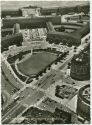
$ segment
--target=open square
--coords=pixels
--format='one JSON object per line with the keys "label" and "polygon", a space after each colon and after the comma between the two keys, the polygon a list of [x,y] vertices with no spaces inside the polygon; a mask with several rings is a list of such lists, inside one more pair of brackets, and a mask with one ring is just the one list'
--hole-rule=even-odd
{"label": "open square", "polygon": [[57,59],[57,55],[52,53],[46,52],[38,52],[40,53],[36,53],[30,56],[30,57],[23,61],[17,64],[19,71],[25,75],[30,76],[38,74],[39,72],[43,70],[54,61]]}

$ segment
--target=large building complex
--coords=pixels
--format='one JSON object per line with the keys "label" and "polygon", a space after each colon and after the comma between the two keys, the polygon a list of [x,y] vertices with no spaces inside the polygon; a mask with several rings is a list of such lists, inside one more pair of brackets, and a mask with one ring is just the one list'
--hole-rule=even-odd
{"label": "large building complex", "polygon": [[[47,36],[47,40],[51,43],[53,43],[60,44],[58,43],[68,44],[70,46],[74,45],[77,46],[81,44],[81,39],[90,32],[90,28],[89,23],[85,25],[80,28],[69,33],[65,32],[65,30],[67,26],[65,27],[66,26],[62,26],[62,22],[61,24],[61,32],[56,31],[52,31],[48,32]],[[69,26],[71,24],[69,23],[64,24]],[[76,23],[75,26],[77,25]],[[73,25],[74,27],[74,24]]]}
{"label": "large building complex", "polygon": [[[90,5],[85,5],[70,7],[65,8],[67,7],[50,7],[52,8],[44,7],[44,8],[37,6],[39,7],[35,6],[33,6],[29,5],[31,6],[21,8],[17,10],[2,10],[1,17],[2,15],[2,19],[3,18],[7,16],[15,17],[13,16],[17,17],[15,16],[22,16],[29,13],[30,16],[30,13],[35,13],[37,10],[38,12],[37,13],[40,12],[42,16],[43,15],[49,15],[53,14],[60,15],[58,14],[64,15],[68,13],[70,14],[73,13],[77,13],[84,12],[86,15],[88,13],[90,9],[89,6]],[[32,10],[32,12],[29,12],[29,10]]]}
{"label": "large building complex", "polygon": [[26,17],[30,16],[29,17],[39,16],[40,14],[40,7],[34,6],[28,6],[30,7],[25,7],[21,8],[22,14],[22,16]]}
{"label": "large building complex", "polygon": [[86,119],[90,119],[89,115],[90,117],[89,113],[90,115],[90,85],[87,85],[83,87],[79,90],[78,98],[77,107],[77,111],[78,115],[82,116],[80,117],[85,117]]}

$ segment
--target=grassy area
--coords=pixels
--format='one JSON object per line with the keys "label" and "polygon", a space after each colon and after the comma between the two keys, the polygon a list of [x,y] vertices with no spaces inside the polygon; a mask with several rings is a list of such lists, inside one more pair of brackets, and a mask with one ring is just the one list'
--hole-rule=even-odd
{"label": "grassy area", "polygon": [[12,91],[16,91],[14,92],[19,91],[8,81],[10,80],[6,79],[7,78],[3,76],[5,75],[1,74],[1,83],[2,89],[6,90],[11,96],[13,94]]}
{"label": "grassy area", "polygon": [[48,124],[46,123],[51,124],[55,124],[55,123],[59,124],[70,123],[71,121],[71,113],[64,111],[61,109],[56,108],[54,113],[52,113],[46,110],[42,110],[38,108],[34,107],[30,107],[25,113],[24,112],[22,116],[26,118],[28,118],[23,121],[25,123],[32,123],[32,119],[33,121],[33,123],[39,123],[37,124],[41,123],[40,124],[44,123],[45,125],[45,123]]}
{"label": "grassy area", "polygon": [[27,77],[22,75],[18,73],[15,67],[15,64],[12,64],[11,66],[16,75],[17,75],[24,83]]}
{"label": "grassy area", "polygon": [[36,75],[37,74],[44,69],[54,61],[57,59],[57,55],[51,53],[45,52],[41,52],[39,53],[34,54],[22,62],[21,61],[18,65],[18,69],[21,70],[19,71],[28,76],[30,76],[35,74]]}
{"label": "grassy area", "polygon": [[62,86],[57,85],[56,88],[55,96],[60,97],[58,98],[66,99],[64,98],[71,100],[69,99],[73,98],[78,91],[77,89],[66,85],[62,85]]}
{"label": "grassy area", "polygon": [[42,110],[35,107],[32,107],[28,109],[23,115],[24,116],[30,117],[30,116],[34,118],[49,118],[53,117],[52,113],[51,113],[47,111]]}

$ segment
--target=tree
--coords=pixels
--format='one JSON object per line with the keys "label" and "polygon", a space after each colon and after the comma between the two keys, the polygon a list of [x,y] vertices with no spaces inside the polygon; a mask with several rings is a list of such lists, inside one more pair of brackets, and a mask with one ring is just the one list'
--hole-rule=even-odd
{"label": "tree", "polygon": [[60,27],[60,32],[64,32],[65,31],[65,27],[63,26]]}
{"label": "tree", "polygon": [[81,12],[81,6],[77,5],[79,6],[76,6],[76,12],[79,13]]}
{"label": "tree", "polygon": [[67,17],[66,19],[68,23],[70,19],[70,18],[71,17]]}
{"label": "tree", "polygon": [[81,14],[80,16],[79,14],[79,20],[83,19],[82,18]]}
{"label": "tree", "polygon": [[56,13],[57,13],[58,16],[60,13],[60,9],[58,8]]}
{"label": "tree", "polygon": [[3,106],[4,102],[3,95],[1,93],[1,103]]}

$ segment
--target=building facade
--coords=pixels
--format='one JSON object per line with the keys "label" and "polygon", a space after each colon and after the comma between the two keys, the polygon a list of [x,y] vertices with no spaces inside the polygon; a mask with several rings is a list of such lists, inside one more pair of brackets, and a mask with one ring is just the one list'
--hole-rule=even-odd
{"label": "building facade", "polygon": [[[85,86],[80,89],[78,94],[77,107],[77,114],[86,120],[88,120],[89,122],[90,118],[90,85],[89,84]],[[85,95],[86,95],[86,96],[85,97]]]}
{"label": "building facade", "polygon": [[71,78],[81,81],[88,80],[90,79],[90,55],[88,51],[85,51],[81,52],[79,54],[75,55],[74,56],[71,61],[71,65],[70,74]]}

